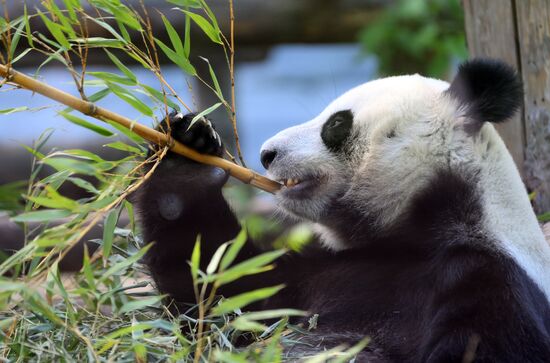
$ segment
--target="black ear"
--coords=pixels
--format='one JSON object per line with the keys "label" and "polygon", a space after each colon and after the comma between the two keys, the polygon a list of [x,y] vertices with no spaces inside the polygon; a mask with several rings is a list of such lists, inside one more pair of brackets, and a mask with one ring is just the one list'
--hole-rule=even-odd
{"label": "black ear", "polygon": [[460,66],[456,76],[447,92],[454,98],[458,100],[464,108],[469,119],[479,124],[478,130],[485,121],[494,122],[501,122],[510,118],[521,107],[523,100],[522,84],[514,68],[499,60],[480,58],[467,61]]}

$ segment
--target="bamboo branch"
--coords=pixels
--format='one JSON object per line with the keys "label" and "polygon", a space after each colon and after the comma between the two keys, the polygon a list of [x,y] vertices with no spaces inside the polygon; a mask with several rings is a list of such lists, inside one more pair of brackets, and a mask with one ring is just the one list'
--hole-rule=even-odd
{"label": "bamboo branch", "polygon": [[6,65],[0,64],[0,76],[4,77],[7,81],[15,83],[26,89],[35,92],[52,99],[81,112],[82,113],[103,121],[111,121],[125,127],[149,141],[162,146],[168,146],[171,151],[187,157],[195,161],[221,168],[229,172],[234,177],[245,183],[252,185],[267,192],[274,193],[281,188],[281,184],[258,174],[251,170],[240,166],[227,160],[214,156],[201,154],[173,139],[168,135],[133,121],[123,116],[98,106],[93,103],[85,101],[14,70]]}

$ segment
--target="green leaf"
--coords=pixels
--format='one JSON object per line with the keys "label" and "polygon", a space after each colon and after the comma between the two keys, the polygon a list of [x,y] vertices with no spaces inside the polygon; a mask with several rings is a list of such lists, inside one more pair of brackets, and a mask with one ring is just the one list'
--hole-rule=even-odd
{"label": "green leaf", "polygon": [[262,332],[266,330],[267,326],[263,324],[261,324],[255,321],[247,319],[241,316],[231,322],[231,326],[236,329],[241,331],[258,332]]}
{"label": "green leaf", "polygon": [[132,86],[136,85],[137,83],[135,79],[128,78],[114,73],[108,72],[99,72],[91,71],[86,73],[89,75],[95,77],[104,81],[107,82],[117,83],[125,85]]}
{"label": "green leaf", "polygon": [[200,236],[200,235],[198,235],[192,252],[190,264],[191,268],[191,274],[194,282],[197,278],[200,265],[201,241]]}
{"label": "green leaf", "polygon": [[17,222],[44,222],[56,220],[68,217],[73,213],[67,210],[51,209],[49,210],[45,210],[28,212],[24,213],[12,218],[12,221]]}
{"label": "green leaf", "polygon": [[130,312],[135,310],[139,310],[151,305],[154,305],[160,302],[163,298],[162,296],[153,296],[155,297],[150,297],[137,300],[134,300],[126,303],[120,308],[119,313],[122,314]]}
{"label": "green leaf", "polygon": [[100,37],[91,37],[87,38],[75,38],[70,40],[75,43],[84,44],[91,48],[102,48],[106,47],[113,48],[122,48],[126,43],[117,39],[113,39]]}
{"label": "green leaf", "polygon": [[96,102],[102,99],[112,92],[111,91],[109,88],[105,88],[89,96],[88,97],[88,101],[91,102]]}
{"label": "green leaf", "polygon": [[211,310],[214,315],[221,315],[232,312],[237,309],[243,308],[245,306],[251,303],[256,301],[265,299],[275,294],[279,291],[285,286],[279,285],[277,286],[259,289],[253,291],[240,294],[224,300],[218,305]]}
{"label": "green leaf", "polygon": [[46,17],[41,11],[37,11],[38,14],[42,19],[47,28],[58,43],[66,50],[70,49],[71,46],[64,34],[62,26],[53,22]]}
{"label": "green leaf", "polygon": [[220,106],[223,104],[220,102],[217,103],[204,110],[198,114],[192,119],[190,124],[188,127],[188,129],[192,127],[192,126],[196,121],[209,114],[215,110]]}
{"label": "green leaf", "polygon": [[27,7],[25,2],[24,5],[24,14],[23,18],[25,23],[25,28],[27,40],[31,48],[34,47],[34,44],[30,27],[30,19],[28,15],[28,12]]}
{"label": "green leaf", "polygon": [[233,281],[243,276],[262,272],[269,269],[267,265],[279,257],[286,253],[286,250],[276,250],[263,253],[240,263],[214,277],[218,283],[225,284]]}
{"label": "green leaf", "polygon": [[180,10],[182,11],[190,16],[193,20],[214,43],[223,44],[218,30],[206,19],[200,15],[186,10]]}
{"label": "green leaf", "polygon": [[144,154],[142,153],[144,152],[140,149],[127,144],[120,141],[115,141],[117,142],[110,143],[103,146],[109,147],[114,149],[128,152],[140,155]]}
{"label": "green leaf", "polygon": [[219,246],[213,255],[206,269],[206,274],[211,274],[215,272],[218,267],[220,261],[228,245],[227,243],[223,243],[223,244]]}
{"label": "green leaf", "polygon": [[234,240],[232,241],[227,253],[225,253],[221,261],[220,266],[220,270],[223,271],[230,266],[235,259],[239,252],[242,248],[247,240],[247,232],[244,225],[240,232]]}
{"label": "green leaf", "polygon": [[171,61],[178,66],[187,73],[193,76],[197,74],[195,69],[192,65],[187,58],[180,56],[161,41],[155,38],[154,40],[157,44]]}
{"label": "green leaf", "polygon": [[107,129],[87,121],[72,114],[61,111],[60,110],[59,114],[72,123],[83,127],[103,136],[109,137],[115,135],[111,131]]}
{"label": "green leaf", "polygon": [[49,157],[42,159],[42,163],[49,165],[58,171],[67,170],[77,174],[91,175],[95,175],[98,171],[92,164],[78,160],[70,158],[60,157]]}
{"label": "green leaf", "polygon": [[249,312],[242,315],[241,316],[251,320],[264,320],[284,317],[289,316],[307,316],[308,312],[300,310],[292,309],[271,309],[273,310],[268,310]]}
{"label": "green leaf", "polygon": [[144,139],[139,135],[131,131],[125,127],[115,122],[107,120],[106,122],[121,133],[134,142],[138,145],[139,145],[144,142]]}
{"label": "green leaf", "polygon": [[28,21],[23,21],[18,27],[16,30],[15,34],[12,36],[9,54],[11,60],[12,59],[13,59],[14,54],[20,39],[23,30],[27,22]]}
{"label": "green leaf", "polygon": [[129,8],[122,4],[118,1],[106,0],[91,0],[90,2],[99,8],[113,15],[117,21],[121,22],[125,24],[138,31],[142,31],[142,28],[140,24],[136,15]]}
{"label": "green leaf", "polygon": [[83,267],[83,271],[87,282],[91,289],[96,290],[96,287],[94,275],[90,262],[89,254],[88,249],[86,244],[84,244],[84,248]]}
{"label": "green leaf", "polygon": [[64,3],[70,18],[74,23],[78,23],[78,19],[75,10],[79,10],[81,9],[80,4],[78,0],[63,0],[63,4]]}
{"label": "green leaf", "polygon": [[140,85],[145,91],[148,94],[155,99],[171,108],[179,111],[181,109],[180,108],[177,104],[173,102],[169,96],[151,87],[144,84],[140,84]]}
{"label": "green leaf", "polygon": [[167,0],[168,2],[173,4],[179,6],[186,8],[188,7],[191,8],[200,8],[201,6],[200,2],[197,0]]}
{"label": "green leaf", "polygon": [[103,236],[103,258],[106,259],[110,256],[113,241],[114,237],[114,231],[116,227],[121,207],[113,209],[108,213],[104,223]]}
{"label": "green leaf", "polygon": [[105,29],[110,33],[118,40],[124,44],[127,44],[126,40],[111,26],[107,23],[101,20],[95,18],[88,15],[86,15],[86,19],[87,19],[94,22]]}
{"label": "green leaf", "polygon": [[119,273],[138,261],[145,255],[150,248],[151,248],[152,244],[143,247],[143,248],[133,255],[113,265],[106,271],[100,276],[100,281],[105,281],[112,276]]}
{"label": "green leaf", "polygon": [[216,93],[220,99],[221,100],[223,100],[223,94],[220,86],[214,71],[208,59],[203,57],[198,57],[200,58],[208,64],[210,74],[214,85],[214,89],[216,90]]}
{"label": "green leaf", "polygon": [[27,199],[34,203],[48,208],[59,209],[66,209],[72,211],[76,211],[80,206],[77,202],[69,198],[63,196],[58,193],[55,189],[49,185],[45,187],[46,196],[27,196]]}
{"label": "green leaf", "polygon": [[127,67],[113,54],[106,49],[105,50],[105,51],[112,62],[116,65],[118,69],[124,73],[128,79],[132,80],[136,85],[137,83],[137,79],[133,72]]}
{"label": "green leaf", "polygon": [[74,177],[70,177],[66,179],[71,182],[77,186],[85,190],[94,194],[99,194],[100,192],[95,188],[93,184],[87,181],[80,178]]}
{"label": "green leaf", "polygon": [[166,18],[165,16],[161,14],[161,17],[166,29],[176,54],[182,57],[187,58],[185,55],[183,44],[177,32]]}
{"label": "green leaf", "polygon": [[0,110],[0,114],[4,114],[6,115],[18,112],[25,111],[29,110],[29,107],[25,106],[20,106],[22,107],[11,108]]}
{"label": "green leaf", "polygon": [[33,48],[27,48],[11,61],[11,64],[13,64],[20,60],[22,58],[26,56],[29,52],[33,50]]}
{"label": "green leaf", "polygon": [[112,83],[108,83],[107,85],[115,95],[129,104],[137,110],[147,116],[152,117],[154,112],[144,103],[126,89],[123,88]]}
{"label": "green leaf", "polygon": [[191,23],[189,15],[186,14],[185,22],[184,43],[184,54],[186,58],[189,58],[190,52],[191,43],[190,32],[190,27]]}

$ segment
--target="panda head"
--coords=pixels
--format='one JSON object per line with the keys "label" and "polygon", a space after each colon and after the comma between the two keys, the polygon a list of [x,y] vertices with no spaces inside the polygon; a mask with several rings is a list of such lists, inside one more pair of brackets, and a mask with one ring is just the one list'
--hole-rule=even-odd
{"label": "panda head", "polygon": [[313,222],[329,236],[329,247],[340,248],[334,225],[344,213],[373,224],[373,230],[382,231],[393,228],[410,208],[415,193],[422,189],[440,169],[476,170],[485,183],[480,188],[491,188],[495,200],[500,199],[499,188],[504,192],[511,188],[517,191],[513,198],[522,199],[521,206],[529,208],[525,190],[508,152],[491,124],[509,119],[522,105],[522,86],[514,70],[500,61],[477,59],[462,64],[452,84],[416,75],[391,77],[372,81],[352,89],[335,100],[315,118],[302,124],[282,131],[264,143],[261,152],[261,160],[270,177],[286,184],[276,195],[279,206],[290,215]]}

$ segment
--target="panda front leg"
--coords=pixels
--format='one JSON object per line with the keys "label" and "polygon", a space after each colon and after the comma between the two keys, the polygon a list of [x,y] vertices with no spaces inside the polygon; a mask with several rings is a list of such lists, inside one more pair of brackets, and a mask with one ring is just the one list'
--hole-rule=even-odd
{"label": "panda front leg", "polygon": [[[148,266],[160,292],[169,294],[177,303],[193,303],[195,299],[189,266],[187,262],[190,258],[197,236],[201,235],[201,268],[205,268],[211,257],[219,245],[235,237],[241,228],[235,216],[222,195],[222,187],[228,179],[228,174],[222,169],[202,164],[171,152],[168,152],[150,177],[138,191],[137,203],[145,243],[155,242],[145,257]],[[222,156],[223,148],[221,140],[208,119],[200,119],[190,127],[194,114],[172,113],[169,117],[172,138],[202,153],[218,156]],[[240,255],[240,259],[249,257],[256,252],[252,244],[248,242]],[[163,130],[167,130],[168,126],[165,121],[158,127]]]}

